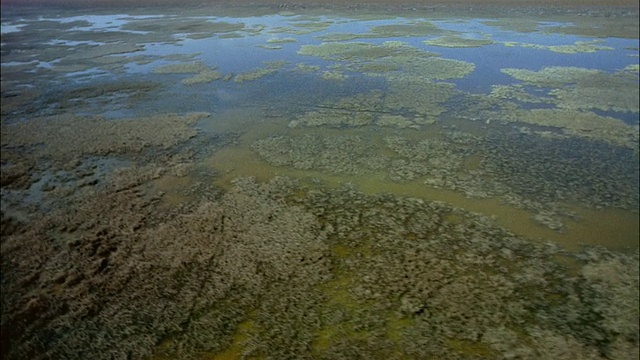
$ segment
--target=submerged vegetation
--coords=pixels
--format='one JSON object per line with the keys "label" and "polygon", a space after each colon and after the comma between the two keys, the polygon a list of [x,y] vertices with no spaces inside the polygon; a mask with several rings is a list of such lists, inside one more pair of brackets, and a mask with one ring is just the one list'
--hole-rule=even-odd
{"label": "submerged vegetation", "polygon": [[[319,359],[387,358],[398,359],[637,359],[639,343],[639,263],[637,219],[640,197],[638,58],[626,56],[633,43],[620,34],[632,21],[623,13],[617,14],[619,25],[608,16],[554,16],[545,24],[537,17],[474,20],[456,16],[440,18],[430,13],[403,18],[380,14],[345,17],[330,13],[308,15],[284,12],[266,17],[206,15],[200,7],[194,14],[163,16],[108,14],[80,21],[61,10],[50,19],[29,12],[3,13],[1,139],[1,330],[3,359],[127,358],[134,359],[270,358]],[[568,42],[553,38],[554,32],[589,36]],[[548,42],[535,43],[541,33]]]}

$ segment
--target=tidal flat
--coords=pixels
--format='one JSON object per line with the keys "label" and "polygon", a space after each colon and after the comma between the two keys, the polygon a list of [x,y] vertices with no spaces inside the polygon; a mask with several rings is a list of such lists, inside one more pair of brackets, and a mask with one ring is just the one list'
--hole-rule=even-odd
{"label": "tidal flat", "polygon": [[640,126],[638,8],[459,6],[215,6],[91,8],[13,6],[2,5],[0,184],[1,197],[0,282],[2,359],[639,359],[639,280]]}

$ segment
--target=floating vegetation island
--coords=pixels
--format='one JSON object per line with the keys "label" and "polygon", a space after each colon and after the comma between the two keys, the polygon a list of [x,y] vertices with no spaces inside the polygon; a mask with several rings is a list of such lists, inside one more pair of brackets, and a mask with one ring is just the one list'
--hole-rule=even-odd
{"label": "floating vegetation island", "polygon": [[478,39],[466,38],[454,35],[450,35],[448,36],[444,36],[429,40],[425,40],[424,43],[428,45],[435,46],[443,47],[458,48],[479,47],[493,44],[494,42],[489,39]]}
{"label": "floating vegetation island", "polygon": [[640,341],[638,211],[640,207],[638,9],[572,9],[538,10],[486,8],[477,13],[436,8],[405,13],[316,9],[194,8],[104,9],[89,17],[70,9],[57,9],[45,16],[33,9],[3,6],[1,126],[0,130],[2,359],[123,359],[431,359],[638,359]]}
{"label": "floating vegetation island", "polygon": [[569,54],[584,53],[592,53],[597,51],[608,50],[615,50],[612,47],[597,45],[602,42],[597,40],[589,42],[582,41],[578,41],[573,44],[569,45],[545,45],[525,43],[509,42],[504,42],[503,44],[508,47],[520,47],[536,49],[542,49],[551,51],[559,53]]}

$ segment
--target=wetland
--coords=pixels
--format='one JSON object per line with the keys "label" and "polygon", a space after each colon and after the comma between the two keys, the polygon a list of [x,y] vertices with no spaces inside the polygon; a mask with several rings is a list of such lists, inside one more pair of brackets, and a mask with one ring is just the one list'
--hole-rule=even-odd
{"label": "wetland", "polygon": [[503,6],[299,6],[295,5],[71,8],[3,5],[1,52],[1,319],[2,359],[639,359],[639,73],[637,8],[510,8]]}

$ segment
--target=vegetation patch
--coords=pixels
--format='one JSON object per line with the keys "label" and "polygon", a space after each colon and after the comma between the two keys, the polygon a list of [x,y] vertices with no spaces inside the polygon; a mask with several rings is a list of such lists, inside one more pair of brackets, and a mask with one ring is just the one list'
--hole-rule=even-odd
{"label": "vegetation patch", "polygon": [[523,69],[502,69],[503,72],[532,86],[553,88],[548,94],[555,98],[558,107],[569,109],[596,109],[605,111],[632,112],[636,113],[640,110],[637,100],[640,96],[637,75],[626,70],[610,73],[598,70],[573,67],[548,67],[536,72]]}
{"label": "vegetation patch", "polygon": [[570,54],[583,53],[591,53],[604,50],[611,51],[615,48],[601,45],[597,45],[602,42],[598,40],[592,41],[578,41],[571,45],[544,45],[527,43],[505,42],[503,44],[508,47],[518,47],[549,50],[558,53]]}
{"label": "vegetation patch", "polygon": [[114,121],[98,117],[83,117],[66,115],[32,119],[28,121],[10,125],[2,124],[2,147],[10,149],[21,148],[29,148],[33,156],[51,159],[57,161],[63,161],[87,155],[97,155],[137,153],[148,147],[155,147],[168,148],[195,136],[197,132],[193,127],[196,121],[209,115],[205,113],[196,113],[187,115],[160,115],[143,118],[125,119]]}
{"label": "vegetation patch", "polygon": [[459,48],[480,47],[493,44],[494,41],[487,39],[477,39],[467,38],[459,36],[453,35],[449,35],[423,41],[426,45],[443,47],[454,48]]}

